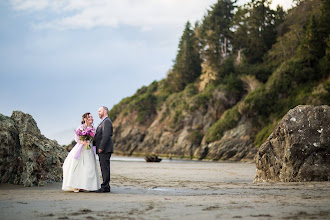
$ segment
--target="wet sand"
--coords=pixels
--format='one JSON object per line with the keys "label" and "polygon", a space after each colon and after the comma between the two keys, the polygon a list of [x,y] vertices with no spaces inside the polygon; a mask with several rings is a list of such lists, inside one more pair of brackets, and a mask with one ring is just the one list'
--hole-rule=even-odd
{"label": "wet sand", "polygon": [[161,163],[148,163],[138,160],[132,161],[111,160],[111,193],[100,194],[89,192],[74,193],[61,191],[61,183],[54,183],[41,187],[32,187],[26,188],[19,186],[7,184],[0,184],[0,219],[240,219],[330,219],[330,182],[284,183],[260,183],[256,184],[252,182],[255,174],[255,165],[251,163],[179,162],[162,161]]}

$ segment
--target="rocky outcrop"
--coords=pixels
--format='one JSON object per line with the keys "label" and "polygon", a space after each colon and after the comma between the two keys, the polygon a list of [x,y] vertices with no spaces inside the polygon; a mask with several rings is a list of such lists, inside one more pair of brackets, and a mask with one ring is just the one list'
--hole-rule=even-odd
{"label": "rocky outcrop", "polygon": [[292,182],[301,181],[330,181],[330,106],[298,106],[287,113],[283,118],[264,144],[260,148],[255,157],[257,170],[255,178],[255,182],[270,181]]}
{"label": "rocky outcrop", "polygon": [[[113,137],[116,148],[116,153],[127,155],[146,155],[154,152],[160,155],[172,155],[178,157],[219,160],[252,161],[257,150],[254,146],[251,140],[252,130],[252,123],[246,119],[242,119],[237,127],[231,130],[225,132],[221,140],[208,144],[202,142],[204,136],[207,131],[223,114],[228,109],[236,105],[237,101],[230,93],[219,90],[215,90],[207,101],[204,108],[198,108],[188,107],[179,112],[178,120],[173,123],[173,117],[176,113],[168,102],[164,104],[155,114],[151,115],[147,118],[145,123],[138,123],[138,115],[135,111],[128,114],[120,114],[114,121],[114,133]],[[188,106],[193,106],[194,102],[183,96],[184,97],[180,97],[180,102],[186,102]],[[194,109],[193,111],[188,109]]]}
{"label": "rocky outcrop", "polygon": [[67,154],[67,150],[62,147],[54,140],[50,140],[43,136],[37,126],[37,124],[31,115],[18,111],[13,111],[11,118],[0,114],[0,163],[1,183],[7,183],[18,184],[26,186],[41,186],[48,182],[57,181],[62,181],[62,164]]}
{"label": "rocky outcrop", "polygon": [[252,122],[246,119],[242,119],[236,127],[230,130],[225,132],[222,138],[218,141],[213,142],[202,147],[197,149],[194,156],[203,159],[206,157],[211,158],[215,160],[221,160],[244,161],[252,161],[257,151],[251,138],[253,125],[252,126]]}

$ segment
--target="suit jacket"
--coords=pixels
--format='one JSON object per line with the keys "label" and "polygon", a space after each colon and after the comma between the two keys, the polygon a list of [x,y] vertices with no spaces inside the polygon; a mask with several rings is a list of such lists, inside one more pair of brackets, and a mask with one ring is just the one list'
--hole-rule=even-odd
{"label": "suit jacket", "polygon": [[102,153],[113,153],[113,143],[112,139],[113,131],[112,120],[111,122],[110,118],[106,117],[97,128],[96,131],[96,133],[94,139],[94,143],[96,147],[96,151],[98,154],[98,150],[101,149],[102,151]]}

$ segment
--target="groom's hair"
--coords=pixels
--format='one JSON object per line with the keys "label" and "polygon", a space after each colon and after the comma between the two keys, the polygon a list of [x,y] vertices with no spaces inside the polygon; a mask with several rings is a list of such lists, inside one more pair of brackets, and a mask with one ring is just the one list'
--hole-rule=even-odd
{"label": "groom's hair", "polygon": [[109,111],[107,107],[103,106],[102,105],[103,110],[107,112]]}

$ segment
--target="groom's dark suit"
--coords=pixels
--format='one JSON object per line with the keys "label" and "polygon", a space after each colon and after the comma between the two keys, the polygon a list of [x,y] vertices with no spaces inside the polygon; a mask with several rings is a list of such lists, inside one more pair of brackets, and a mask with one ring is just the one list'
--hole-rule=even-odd
{"label": "groom's dark suit", "polygon": [[[113,152],[113,140],[112,142],[113,129],[112,122],[107,116],[100,124],[97,128],[96,131],[94,143],[96,147],[96,152],[98,153],[99,157],[100,165],[102,174],[103,182],[101,185],[101,191],[108,192],[110,191],[110,184],[109,186],[110,178],[110,159],[111,155]],[[103,150],[101,151],[103,152],[99,153],[99,149]]]}

